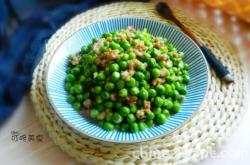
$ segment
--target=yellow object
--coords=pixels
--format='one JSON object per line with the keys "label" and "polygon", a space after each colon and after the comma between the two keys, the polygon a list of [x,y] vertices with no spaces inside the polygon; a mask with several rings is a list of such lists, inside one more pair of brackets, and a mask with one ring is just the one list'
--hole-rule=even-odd
{"label": "yellow object", "polygon": [[250,0],[203,0],[204,2],[213,7],[216,7],[221,9],[227,13],[237,16],[248,22],[250,22]]}

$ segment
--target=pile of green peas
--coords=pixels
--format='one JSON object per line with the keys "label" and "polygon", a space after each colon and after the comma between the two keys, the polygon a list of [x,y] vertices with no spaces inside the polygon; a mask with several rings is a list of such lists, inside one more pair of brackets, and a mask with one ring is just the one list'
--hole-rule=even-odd
{"label": "pile of green peas", "polygon": [[[142,131],[152,126],[164,124],[170,116],[180,111],[181,104],[187,92],[186,87],[190,80],[188,72],[189,66],[183,62],[183,53],[177,51],[175,47],[164,38],[155,37],[148,33],[146,29],[142,30],[135,30],[130,28],[108,33],[104,33],[101,38],[94,38],[91,44],[82,47],[82,49],[79,53],[70,55],[68,60],[67,75],[65,81],[65,89],[68,95],[67,101],[71,104],[74,109],[81,112],[89,117],[91,121],[95,122],[107,131],[112,131],[116,129],[120,131],[131,132],[135,132]],[[112,58],[105,57],[111,54],[116,53]],[[136,66],[131,66],[131,62],[136,62]],[[122,76],[125,73],[133,73],[130,75]],[[150,104],[149,107],[145,107],[145,103]],[[104,61],[106,63],[99,64]]]}

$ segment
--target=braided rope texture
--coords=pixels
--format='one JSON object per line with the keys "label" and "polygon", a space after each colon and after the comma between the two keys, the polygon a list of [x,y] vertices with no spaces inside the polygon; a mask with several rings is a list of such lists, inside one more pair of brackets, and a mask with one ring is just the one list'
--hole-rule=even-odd
{"label": "braided rope texture", "polygon": [[57,145],[65,152],[79,161],[89,164],[172,164],[184,164],[197,162],[206,158],[220,145],[238,124],[242,118],[244,113],[244,102],[246,94],[246,84],[245,71],[235,48],[222,36],[215,32],[214,28],[208,25],[203,21],[176,7],[173,7],[174,12],[178,19],[196,35],[216,56],[235,76],[236,83],[228,85],[221,82],[216,76],[213,70],[210,69],[210,82],[208,91],[205,99],[195,116],[190,120],[181,128],[171,134],[154,140],[136,144],[118,144],[103,142],[85,137],[74,131],[59,118],[49,102],[46,91],[45,82],[45,77],[49,62],[51,58],[59,46],[63,42],[75,32],[84,27],[96,22],[111,18],[120,17],[138,17],[152,19],[166,23],[170,23],[159,16],[154,9],[154,4],[135,2],[120,2],[99,7],[80,14],[74,17],[54,34],[48,42],[46,46],[46,50],[41,61],[35,70],[31,90],[31,97],[35,106],[36,114],[39,119],[42,126]]}

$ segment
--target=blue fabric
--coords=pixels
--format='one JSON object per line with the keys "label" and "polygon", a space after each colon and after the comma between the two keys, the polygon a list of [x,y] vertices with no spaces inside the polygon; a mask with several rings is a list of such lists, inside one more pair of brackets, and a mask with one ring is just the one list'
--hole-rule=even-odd
{"label": "blue fabric", "polygon": [[15,109],[22,98],[28,91],[30,87],[32,78],[32,73],[36,65],[39,61],[44,48],[44,44],[53,33],[68,20],[76,14],[103,2],[108,2],[108,0],[83,0],[73,1],[62,0],[58,1],[54,0],[0,0],[0,123],[7,119]]}

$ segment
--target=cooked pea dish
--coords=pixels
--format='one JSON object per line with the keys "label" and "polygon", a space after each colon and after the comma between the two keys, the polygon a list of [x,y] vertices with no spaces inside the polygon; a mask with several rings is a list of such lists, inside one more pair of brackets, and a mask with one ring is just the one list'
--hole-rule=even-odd
{"label": "cooked pea dish", "polygon": [[178,52],[174,46],[165,38],[155,37],[148,33],[146,29],[140,30],[136,30],[129,26],[127,29],[116,31],[109,33],[104,33],[101,38],[94,38],[91,44],[83,46],[80,52],[70,55],[68,59],[67,74],[65,82],[65,86],[68,96],[67,100],[75,110],[88,119],[108,131],[118,130],[132,133],[144,130],[155,125],[160,125],[165,123],[171,115],[178,113],[184,98],[187,93],[186,86],[190,80],[188,72],[189,65],[183,62],[183,57],[184,53]]}

